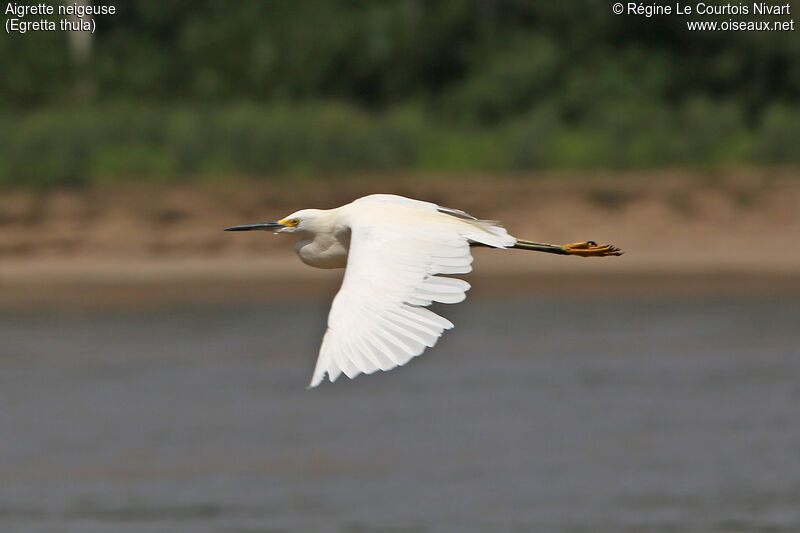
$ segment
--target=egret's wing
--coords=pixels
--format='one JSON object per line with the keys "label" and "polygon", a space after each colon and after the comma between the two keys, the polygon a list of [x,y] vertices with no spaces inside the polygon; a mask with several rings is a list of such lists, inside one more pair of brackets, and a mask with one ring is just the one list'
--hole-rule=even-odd
{"label": "egret's wing", "polygon": [[472,220],[478,220],[477,218],[461,210],[457,209],[440,206],[435,203],[412,199],[397,195],[389,194],[373,194],[358,199],[352,203],[371,202],[383,202],[422,208],[432,211],[437,211],[455,216],[461,218]]}
{"label": "egret's wing", "polygon": [[342,373],[351,378],[359,374],[391,369],[404,364],[437,342],[444,330],[454,327],[451,322],[425,308],[433,302],[456,303],[463,300],[470,285],[464,280],[438,276],[434,274],[458,274],[470,272],[472,259],[467,238],[454,230],[396,227],[386,224],[352,224],[350,247],[346,272],[340,289],[333,302],[326,331],[310,386],[317,386],[327,374],[332,382]]}

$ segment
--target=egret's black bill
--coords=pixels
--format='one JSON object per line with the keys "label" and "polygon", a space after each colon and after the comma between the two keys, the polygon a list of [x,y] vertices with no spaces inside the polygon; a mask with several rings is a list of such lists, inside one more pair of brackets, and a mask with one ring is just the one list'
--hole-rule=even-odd
{"label": "egret's black bill", "polygon": [[267,223],[248,224],[244,225],[240,225],[229,227],[224,229],[224,231],[242,231],[259,230],[263,230],[267,231],[280,229],[285,227],[284,224],[277,222],[265,222]]}

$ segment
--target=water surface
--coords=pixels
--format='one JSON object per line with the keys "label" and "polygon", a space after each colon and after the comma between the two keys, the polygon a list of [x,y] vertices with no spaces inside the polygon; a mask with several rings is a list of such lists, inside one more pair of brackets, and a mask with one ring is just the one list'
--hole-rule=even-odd
{"label": "water surface", "polygon": [[439,309],[457,324],[434,350],[401,369],[306,390],[327,311],[327,302],[109,313],[6,313],[0,316],[0,525],[1,531],[113,532],[514,532],[798,532],[800,526],[800,303],[795,299],[513,299],[472,299],[461,305]]}

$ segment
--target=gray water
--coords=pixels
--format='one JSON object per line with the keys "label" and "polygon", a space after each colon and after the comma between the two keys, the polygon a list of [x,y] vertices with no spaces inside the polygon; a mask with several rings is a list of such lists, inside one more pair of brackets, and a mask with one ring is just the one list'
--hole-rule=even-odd
{"label": "gray water", "polygon": [[531,299],[499,300],[474,298],[458,306],[439,309],[457,324],[435,349],[401,369],[307,390],[328,302],[110,313],[0,315],[0,532],[494,532],[800,532],[800,302],[796,299]]}

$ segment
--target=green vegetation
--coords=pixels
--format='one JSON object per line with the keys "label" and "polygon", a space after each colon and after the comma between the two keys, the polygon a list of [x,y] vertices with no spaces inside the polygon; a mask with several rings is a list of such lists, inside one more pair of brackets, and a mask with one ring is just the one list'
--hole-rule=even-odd
{"label": "green vegetation", "polygon": [[138,178],[169,180],[239,174],[254,176],[327,174],[395,170],[504,172],[544,168],[627,168],[753,164],[797,164],[800,160],[800,43],[791,32],[688,32],[681,17],[615,17],[606,2],[576,0],[571,3],[461,0],[426,2],[417,0],[328,2],[308,0],[299,2],[178,0],[170,2],[117,2],[118,14],[100,18],[87,59],[69,50],[66,33],[34,32],[0,40],[3,73],[0,83],[0,184],[42,186]]}
{"label": "green vegetation", "polygon": [[763,126],[751,132],[730,105],[699,101],[673,112],[651,108],[636,115],[612,114],[608,121],[571,127],[548,116],[533,115],[489,128],[459,127],[428,122],[420,112],[397,112],[375,115],[340,105],[313,105],[264,107],[246,104],[201,110],[176,107],[140,108],[121,106],[84,107],[30,112],[6,121],[15,125],[0,132],[3,149],[0,161],[0,185],[75,185],[118,179],[174,180],[200,176],[248,175],[253,176],[286,175],[298,176],[411,169],[436,172],[513,171],[547,168],[623,168],[796,161],[799,115],[792,116],[782,109],[771,109]]}

